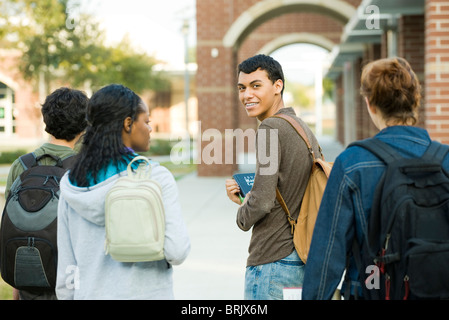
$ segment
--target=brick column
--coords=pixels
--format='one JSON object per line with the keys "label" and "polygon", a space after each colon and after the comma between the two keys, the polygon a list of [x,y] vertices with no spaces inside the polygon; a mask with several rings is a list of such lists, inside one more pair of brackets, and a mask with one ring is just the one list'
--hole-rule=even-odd
{"label": "brick column", "polygon": [[[224,47],[222,39],[233,19],[231,7],[232,3],[226,0],[197,0],[197,62],[198,68],[196,77],[198,104],[198,116],[201,126],[200,140],[198,146],[199,156],[198,160],[198,176],[229,176],[238,169],[235,159],[235,151],[230,139],[225,136],[225,129],[232,129],[238,126],[238,116],[235,95],[236,95],[235,72],[233,71],[236,67],[236,55],[233,49]],[[229,161],[231,152],[234,156],[234,161]]]}
{"label": "brick column", "polygon": [[[417,76],[421,84],[422,88],[425,88],[425,76],[424,72],[425,64],[424,55],[425,57],[425,19],[424,15],[414,15],[410,16],[402,16],[399,22],[398,47],[398,56],[405,58],[410,64]],[[419,113],[419,120],[417,125],[421,127],[425,126],[425,115],[426,110],[423,103]],[[425,92],[422,92],[423,96],[423,101],[425,101]]]}
{"label": "brick column", "polygon": [[449,143],[449,42],[449,3],[445,0],[426,0],[426,17],[425,28],[426,32],[425,47],[425,93],[426,99],[425,103],[426,113],[426,126],[432,139],[438,140],[444,143]]}

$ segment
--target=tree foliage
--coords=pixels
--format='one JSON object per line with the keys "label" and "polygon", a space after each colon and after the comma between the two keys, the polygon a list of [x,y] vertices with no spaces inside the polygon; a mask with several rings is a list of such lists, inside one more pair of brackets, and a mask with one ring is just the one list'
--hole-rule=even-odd
{"label": "tree foliage", "polygon": [[312,108],[311,92],[313,92],[313,87],[309,86],[307,86],[299,82],[287,81],[286,90],[287,91],[289,91],[292,95],[293,101],[293,105],[298,106],[302,108]]}
{"label": "tree foliage", "polygon": [[148,89],[157,90],[166,88],[168,84],[164,77],[153,70],[156,63],[154,58],[135,50],[126,38],[121,43],[113,47],[105,46],[105,34],[93,17],[86,14],[72,15],[77,9],[75,4],[68,0],[3,0],[0,5],[0,34],[1,44],[21,49],[23,53],[21,69],[25,78],[36,81],[42,76],[48,91],[52,80],[63,79],[69,82],[74,87],[80,87],[89,84],[94,89],[110,83],[120,83],[137,92],[141,92]]}

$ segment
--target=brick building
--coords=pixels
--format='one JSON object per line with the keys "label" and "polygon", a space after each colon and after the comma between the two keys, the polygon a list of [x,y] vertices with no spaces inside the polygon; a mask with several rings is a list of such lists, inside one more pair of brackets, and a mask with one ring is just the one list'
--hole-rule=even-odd
{"label": "brick building", "polygon": [[[22,54],[21,50],[7,49],[0,49],[0,151],[18,148],[23,149],[33,149],[47,139],[48,135],[45,130],[40,107],[47,97],[36,81],[28,81],[24,79],[19,67]],[[185,113],[184,70],[168,70],[162,69],[167,75],[170,80],[170,89],[163,92],[144,92],[141,96],[150,108],[153,131],[153,138],[170,139],[172,133],[185,132]],[[190,86],[188,110],[189,114],[190,132],[196,134],[197,105],[195,94],[195,68],[189,69],[190,78]],[[70,84],[57,81],[53,85],[50,91],[62,86],[70,86]],[[89,88],[85,92],[90,96],[91,92]]]}
{"label": "brick building", "polygon": [[17,50],[8,50],[0,49],[0,136],[1,146],[5,147],[18,145],[18,139],[20,136],[21,144],[30,145],[36,144],[42,137],[44,130],[41,119],[39,97],[31,83],[24,80],[17,67],[21,58],[21,52]]}
{"label": "brick building", "polygon": [[[330,51],[330,65],[325,75],[335,82],[335,96],[337,128],[336,139],[344,145],[356,140],[371,136],[376,132],[359,95],[360,70],[366,62],[374,59],[392,56],[402,56],[410,62],[422,83],[424,99],[419,126],[426,127],[432,138],[449,144],[449,1],[435,0],[287,0],[197,0],[197,85],[198,115],[202,131],[213,128],[220,132],[215,138],[220,140],[223,162],[210,164],[199,161],[198,174],[202,176],[228,176],[238,169],[236,162],[228,163],[223,160],[230,152],[235,156],[235,145],[226,138],[225,129],[248,128],[257,128],[256,121],[247,117],[237,98],[235,69],[238,63],[248,57],[258,53],[270,54],[280,47],[295,43],[309,43],[317,45]],[[211,141],[200,141],[201,150],[207,148]]]}

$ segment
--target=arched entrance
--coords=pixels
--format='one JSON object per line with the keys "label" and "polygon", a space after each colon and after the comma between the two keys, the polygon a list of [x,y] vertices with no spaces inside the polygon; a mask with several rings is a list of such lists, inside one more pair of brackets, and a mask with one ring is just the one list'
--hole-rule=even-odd
{"label": "arched entrance", "polygon": [[[236,157],[235,148],[226,137],[226,130],[239,128],[243,130],[256,127],[256,120],[248,118],[244,110],[240,106],[237,98],[235,69],[239,62],[259,52],[269,52],[287,44],[300,42],[311,43],[328,48],[339,42],[344,26],[355,12],[360,0],[331,0],[327,1],[309,0],[292,0],[288,1],[266,0],[262,1],[246,0],[232,1],[225,0],[211,1],[197,0],[197,60],[198,64],[197,79],[198,114],[202,131],[214,129],[222,135],[206,139],[200,138],[198,175],[203,176],[230,176],[237,168],[235,161],[230,163],[224,160]],[[217,147],[213,152],[221,152],[221,161],[206,164],[201,161],[202,151],[213,141]]]}
{"label": "arched entrance", "polygon": [[265,54],[269,55],[276,50],[289,45],[297,43],[306,43],[315,45],[323,48],[329,51],[333,49],[335,43],[323,36],[311,33],[305,32],[300,33],[292,33],[284,35],[275,39],[268,43],[260,49],[258,53]]}
{"label": "arched entrance", "polygon": [[306,0],[278,1],[267,0],[256,3],[240,15],[230,27],[223,39],[223,43],[225,47],[239,47],[243,39],[257,27],[268,20],[281,15],[292,12],[306,12],[322,14],[334,18],[345,25],[355,13],[355,7],[344,1],[338,0],[330,0],[324,1]]}
{"label": "arched entrance", "polygon": [[309,43],[299,42],[286,45],[268,53],[281,63],[284,71],[285,83],[284,102],[286,106],[293,107],[297,115],[305,121],[318,137],[325,135],[335,137],[335,105],[332,101],[331,86],[323,86],[324,72],[329,50],[320,46]]}

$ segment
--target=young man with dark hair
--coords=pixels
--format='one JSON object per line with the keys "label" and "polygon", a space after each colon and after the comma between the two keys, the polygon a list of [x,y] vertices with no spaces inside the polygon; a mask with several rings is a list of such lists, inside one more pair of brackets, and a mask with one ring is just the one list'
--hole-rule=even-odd
{"label": "young man with dark hair", "polygon": [[[87,125],[86,116],[88,101],[88,97],[81,91],[63,87],[55,91],[46,98],[41,110],[43,116],[43,120],[46,126],[45,130],[50,136],[49,141],[33,151],[34,155],[38,157],[45,154],[56,156],[63,160],[70,156],[75,155],[74,147],[80,138]],[[21,290],[13,290],[14,299],[28,300],[39,299],[56,299],[55,293],[41,292],[32,292]],[[8,175],[5,193],[5,197],[7,200],[12,184],[16,179],[25,170],[18,158],[12,165]],[[51,165],[56,162],[50,157],[44,157],[38,163],[42,165]]]}
{"label": "young man with dark hair", "polygon": [[285,114],[291,116],[302,126],[310,141],[315,154],[320,154],[319,145],[313,133],[301,119],[296,116],[293,108],[283,106],[284,77],[281,65],[271,57],[264,55],[257,55],[242,62],[238,67],[238,84],[239,98],[249,117],[255,117],[261,122],[256,135],[256,152],[257,158],[255,178],[251,192],[247,195],[242,204],[237,194],[240,190],[234,179],[226,180],[227,195],[232,201],[240,205],[237,214],[237,226],[244,231],[252,230],[245,279],[245,299],[258,300],[283,299],[283,289],[290,287],[301,287],[303,282],[304,264],[300,259],[295,249],[290,225],[286,215],[276,197],[276,188],[278,188],[294,219],[297,218],[302,200],[311,171],[312,161],[308,148],[291,125],[283,119],[271,117],[278,114]]}

